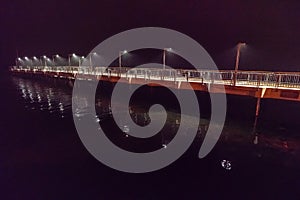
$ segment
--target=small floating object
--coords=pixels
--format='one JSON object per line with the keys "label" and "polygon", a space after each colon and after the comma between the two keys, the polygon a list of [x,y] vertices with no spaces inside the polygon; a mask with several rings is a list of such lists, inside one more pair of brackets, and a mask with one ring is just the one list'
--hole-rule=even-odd
{"label": "small floating object", "polygon": [[258,136],[256,135],[253,142],[255,145],[258,144]]}
{"label": "small floating object", "polygon": [[162,144],[162,147],[166,149],[167,147],[167,145],[166,144]]}
{"label": "small floating object", "polygon": [[[128,125],[124,125],[123,128],[123,132],[127,134],[127,132],[128,134],[130,130]],[[127,137],[128,137],[128,136],[127,135]]]}
{"label": "small floating object", "polygon": [[231,170],[232,169],[232,165],[230,161],[226,160],[222,160],[221,163],[222,167],[227,170]]}
{"label": "small floating object", "polygon": [[286,141],[283,142],[283,147],[286,149],[290,148],[288,146],[288,142]]}

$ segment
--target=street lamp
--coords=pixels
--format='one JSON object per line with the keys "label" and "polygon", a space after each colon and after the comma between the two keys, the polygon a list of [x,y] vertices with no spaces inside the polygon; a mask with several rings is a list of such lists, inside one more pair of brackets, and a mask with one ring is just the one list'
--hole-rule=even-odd
{"label": "street lamp", "polygon": [[233,85],[236,86],[237,76],[238,69],[239,65],[240,55],[241,48],[244,46],[246,46],[246,43],[244,43],[240,42],[239,44],[238,42],[237,48],[236,61],[235,66],[234,77],[234,81]]}
{"label": "street lamp", "polygon": [[89,59],[90,68],[92,68],[92,56],[94,55],[98,55],[96,54],[98,53],[94,52],[90,54]]}
{"label": "street lamp", "polygon": [[165,69],[166,63],[166,51],[170,51],[173,49],[169,48],[164,48],[163,51],[163,69]]}
{"label": "street lamp", "polygon": [[51,62],[50,58],[46,58],[46,62],[45,60],[46,63],[48,61],[51,67]]}
{"label": "street lamp", "polygon": [[55,66],[55,58],[59,58],[59,55],[57,54],[55,55],[53,55],[52,58],[53,66]]}
{"label": "street lamp", "polygon": [[31,59],[29,59],[26,55],[24,58],[28,63],[29,61],[29,63],[31,66],[32,68],[33,64],[33,63]]}
{"label": "street lamp", "polygon": [[71,56],[74,57],[77,55],[74,53],[72,54],[68,54],[68,56],[69,68],[71,65]]}
{"label": "street lamp", "polygon": [[39,60],[39,58],[38,60],[36,56],[33,56],[32,59],[34,62],[35,60],[34,65],[37,66],[37,63],[41,62]]}
{"label": "street lamp", "polygon": [[45,67],[47,67],[46,57],[47,58],[45,55],[43,56],[45,63]]}
{"label": "street lamp", "polygon": [[42,57],[44,59],[45,63],[45,67],[47,67],[46,57],[47,58],[44,54],[44,56],[40,56],[41,65],[43,65],[42,61]]}
{"label": "street lamp", "polygon": [[89,59],[89,63],[90,67],[89,68],[91,69],[88,69],[92,72],[93,71],[92,62],[92,56],[95,55],[96,57],[97,53],[95,52],[91,53],[90,52]]}
{"label": "street lamp", "polygon": [[77,55],[74,53],[70,54],[68,54],[68,58],[69,68],[70,72],[72,70],[71,65],[71,56],[74,57]]}
{"label": "street lamp", "polygon": [[83,61],[85,57],[83,56],[81,57],[79,57],[79,68],[82,60]]}
{"label": "street lamp", "polygon": [[22,60],[19,56],[16,60],[16,64],[18,67],[21,63]]}
{"label": "street lamp", "polygon": [[121,73],[122,59],[122,55],[126,54],[127,53],[129,52],[126,50],[122,50],[124,51],[119,51],[119,68]]}

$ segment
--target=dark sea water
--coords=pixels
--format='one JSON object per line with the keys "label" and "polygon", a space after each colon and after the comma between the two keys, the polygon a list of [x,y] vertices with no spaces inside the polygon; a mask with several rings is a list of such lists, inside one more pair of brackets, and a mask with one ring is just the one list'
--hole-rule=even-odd
{"label": "dark sea water", "polygon": [[[0,109],[1,113],[0,122],[0,199],[154,199],[300,199],[300,132],[299,119],[300,103],[263,99],[261,114],[258,125],[258,136],[255,142],[255,137],[252,133],[256,100],[248,97],[228,96],[228,110],[226,123],[220,139],[211,153],[203,159],[198,158],[198,153],[204,134],[200,132],[192,145],[184,155],[167,167],[158,171],[142,174],[132,174],[117,171],[106,166],[95,159],[85,148],[81,142],[75,128],[72,115],[71,100],[73,82],[64,80],[44,79],[36,79],[28,77],[13,76],[8,73],[1,73],[0,78],[1,100]],[[118,136],[118,131],[109,115],[107,104],[107,98],[100,95],[96,100],[97,106],[97,112],[101,118],[100,125],[107,130],[106,134],[123,148],[127,148],[133,151],[140,151],[139,147],[149,148],[141,141],[134,141],[122,136]],[[144,92],[153,95],[153,99],[144,99],[137,95],[136,102],[132,104],[134,111],[133,116],[138,124],[147,123],[148,118],[143,113],[143,105],[150,103],[160,96],[160,89],[154,89],[146,88]],[[174,122],[171,120],[161,135],[153,138],[150,147],[157,148],[173,136]],[[208,102],[204,94],[197,94],[203,99],[200,103],[203,109],[203,125],[207,123]],[[221,160],[229,160],[232,166],[231,170],[224,169],[221,164]],[[170,105],[169,118],[176,118],[176,105]],[[109,84],[103,86],[110,88]]]}

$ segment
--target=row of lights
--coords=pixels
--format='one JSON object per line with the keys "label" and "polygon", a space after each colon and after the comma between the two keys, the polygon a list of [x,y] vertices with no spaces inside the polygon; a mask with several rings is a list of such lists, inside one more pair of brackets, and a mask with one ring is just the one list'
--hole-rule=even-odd
{"label": "row of lights", "polygon": [[[79,58],[79,66],[81,61],[82,60],[86,58],[83,56],[78,56],[74,53],[70,54],[68,54],[68,58],[69,66],[71,65],[71,57]],[[45,66],[47,66],[47,61],[50,62],[51,62],[50,58],[49,58],[45,55],[42,56],[41,55],[39,60],[35,55],[33,58],[33,60],[38,60],[41,64],[42,62],[42,58],[43,58],[45,62]],[[119,67],[123,66],[122,65],[122,56],[128,53],[127,49],[122,51],[119,51]],[[164,48],[164,53],[163,64],[165,69],[165,59],[166,51],[170,51],[173,49],[169,48]],[[52,61],[54,65],[55,63],[55,58],[59,58],[61,57],[57,54],[52,56]],[[97,53],[95,52],[91,54],[90,59],[90,66],[92,66],[92,61],[91,59],[92,55],[97,55]],[[27,61],[31,61],[31,62],[33,61],[26,56],[23,58]],[[19,61],[23,61],[20,57],[16,59]],[[17,62],[16,65],[18,65]]]}
{"label": "row of lights", "polygon": [[[240,53],[242,47],[246,46],[246,43],[242,42],[239,42],[237,46],[236,62],[235,65],[235,71],[234,76],[235,74],[234,80],[236,80],[237,73],[239,65]],[[166,52],[168,52],[172,51],[172,48],[164,48],[163,51],[163,69],[165,69],[166,63]],[[74,57],[78,57],[79,59],[79,67],[80,65],[81,59],[82,59],[86,58],[83,56],[79,57],[75,53],[71,54],[68,54],[69,67],[71,64],[71,56]],[[122,65],[122,55],[126,54],[129,52],[126,50],[122,50],[124,51],[119,51],[119,65],[120,69]],[[47,67],[47,63],[46,61],[52,61],[44,55],[44,56],[39,57],[41,58],[43,57],[45,61],[45,67],[46,65]],[[92,55],[96,55],[97,53],[95,52],[90,55],[90,66],[92,66]],[[57,58],[61,57],[57,54],[55,55],[53,55],[52,58],[53,64],[55,64],[54,60],[55,56]],[[29,58],[25,56],[24,59],[32,62]],[[37,57],[34,56],[33,58],[34,60],[38,60]],[[21,57],[17,59],[20,61],[22,61]],[[42,64],[41,60],[40,58],[40,61]],[[235,86],[235,81],[234,84]]]}
{"label": "row of lights", "polygon": [[[45,55],[41,56],[40,55],[39,59],[35,56],[31,57],[33,58],[31,59],[26,56],[23,58],[27,61],[30,61],[32,65],[32,60],[34,60],[38,61],[42,64],[43,64],[42,61],[43,60],[45,61],[44,65],[47,66],[47,61],[50,62],[51,62],[51,59],[49,58]],[[85,57],[83,56],[79,56],[74,53],[70,54],[68,54],[68,62],[70,67],[71,65],[71,58],[73,57],[78,59],[80,65],[81,60],[85,59]],[[63,58],[58,54],[54,55],[52,57],[52,63],[55,64],[55,58]],[[90,65],[92,65],[92,56],[98,54],[95,52],[90,55]],[[16,65],[18,65],[18,62],[22,62],[23,61],[22,58],[18,57],[16,61]],[[127,50],[123,50],[125,51],[120,51],[121,56],[127,53]]]}
{"label": "row of lights", "polygon": [[[34,60],[35,60],[40,62],[41,64],[43,59],[45,62],[45,66],[47,65],[47,61],[50,62],[51,62],[51,59],[49,58],[45,55],[42,56],[40,56],[39,59],[35,56],[31,57],[33,58],[31,59],[26,56],[23,58],[27,61],[33,62],[31,61]],[[69,54],[68,56],[69,60],[69,64],[70,66],[70,61],[71,57],[77,57],[81,59],[83,59],[86,57],[82,56],[81,57],[77,56],[74,52],[73,54]],[[52,57],[52,61],[54,65],[55,62],[55,58],[61,58],[59,54],[54,55]],[[24,61],[19,57],[16,59],[19,61]],[[93,53],[94,55],[97,53]]]}

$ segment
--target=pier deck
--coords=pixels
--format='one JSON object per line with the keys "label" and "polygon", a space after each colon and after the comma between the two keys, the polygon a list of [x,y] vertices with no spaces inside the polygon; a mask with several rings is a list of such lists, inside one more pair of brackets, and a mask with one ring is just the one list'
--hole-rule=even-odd
{"label": "pier deck", "polygon": [[64,66],[58,67],[30,66],[26,67],[22,66],[13,66],[10,70],[14,73],[28,74],[35,76],[44,76],[56,78],[75,79],[76,76],[88,80],[96,79],[104,81],[117,82],[122,82],[130,84],[147,84],[153,86],[160,86],[162,82],[167,86],[178,89],[188,89],[188,83],[195,90],[214,93],[223,93],[236,95],[251,96],[257,98],[268,98],[297,101],[300,101],[300,72],[279,72],[257,71],[238,71],[236,77],[236,82],[234,82],[235,72],[228,70],[218,71],[206,70],[166,69],[148,68],[108,67],[86,67]]}

